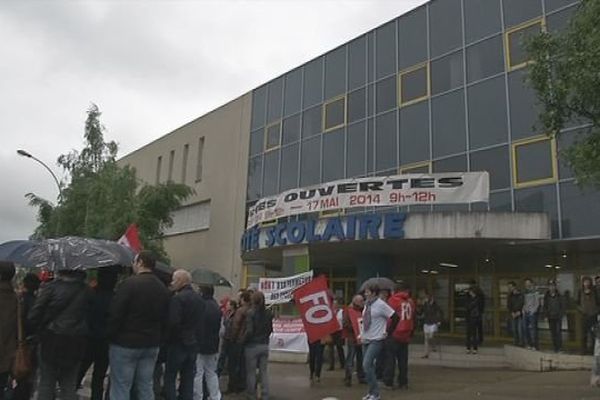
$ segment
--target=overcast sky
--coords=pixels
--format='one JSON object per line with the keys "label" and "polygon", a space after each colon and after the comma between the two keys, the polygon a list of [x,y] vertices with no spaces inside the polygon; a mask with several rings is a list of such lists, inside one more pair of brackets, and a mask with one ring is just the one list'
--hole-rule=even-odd
{"label": "overcast sky", "polygon": [[29,237],[36,225],[35,210],[27,205],[24,195],[31,191],[54,202],[59,192],[49,173],[32,160],[17,156],[16,149],[25,149],[48,164],[60,177],[62,173],[56,165],[57,156],[82,146],[85,112],[91,102],[97,103],[103,113],[101,119],[107,130],[106,139],[118,141],[122,156],[258,86],[263,83],[425,2],[421,0],[363,0],[341,1],[326,0],[216,1],[53,1],[1,0],[0,5],[0,37],[2,41],[0,60],[0,182],[2,189],[0,212],[0,242]]}

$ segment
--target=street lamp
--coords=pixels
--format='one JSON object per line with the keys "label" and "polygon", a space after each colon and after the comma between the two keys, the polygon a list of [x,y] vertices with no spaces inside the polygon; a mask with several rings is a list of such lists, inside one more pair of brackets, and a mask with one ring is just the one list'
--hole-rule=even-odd
{"label": "street lamp", "polygon": [[54,173],[44,162],[32,155],[28,152],[24,150],[20,149],[18,151],[17,149],[17,154],[24,157],[30,158],[36,161],[42,165],[52,176],[57,186],[59,193],[59,203],[62,199],[62,190],[59,181]]}

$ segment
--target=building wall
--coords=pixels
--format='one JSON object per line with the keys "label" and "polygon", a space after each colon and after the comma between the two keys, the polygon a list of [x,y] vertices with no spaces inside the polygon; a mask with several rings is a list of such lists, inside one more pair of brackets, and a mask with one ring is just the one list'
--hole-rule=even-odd
{"label": "building wall", "polygon": [[[195,266],[206,267],[218,272],[238,285],[241,275],[240,240],[244,226],[244,209],[246,185],[246,165],[251,104],[251,95],[247,94],[187,124],[122,158],[118,163],[135,167],[139,178],[149,184],[163,183],[170,179],[175,182],[188,184],[196,193],[186,201],[185,206],[196,206],[192,210],[195,214],[182,215],[175,219],[182,222],[167,231],[176,232],[165,239],[165,246],[173,265],[191,268]],[[203,216],[191,225],[183,223],[197,216],[200,209]],[[211,215],[206,215],[207,207]]]}

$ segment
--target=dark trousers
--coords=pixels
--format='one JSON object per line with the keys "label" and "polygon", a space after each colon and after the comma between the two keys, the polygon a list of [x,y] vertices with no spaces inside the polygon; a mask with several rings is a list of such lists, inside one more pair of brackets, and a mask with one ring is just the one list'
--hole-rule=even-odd
{"label": "dark trousers", "polygon": [[5,398],[5,392],[8,385],[9,372],[2,372],[4,373],[0,373],[0,400],[4,400]]}
{"label": "dark trousers", "polygon": [[583,315],[582,318],[583,329],[582,334],[582,352],[585,354],[593,354],[595,336],[592,330],[597,321],[597,315]]}
{"label": "dark trousers", "polygon": [[562,320],[559,318],[548,318],[549,327],[553,344],[553,348],[555,352],[559,352],[562,347]]}
{"label": "dark trousers", "polygon": [[38,388],[38,400],[54,400],[57,381],[60,388],[61,400],[77,400],[76,387],[76,382],[79,371],[79,363],[77,362],[70,366],[52,364],[47,362],[42,359],[40,370],[40,380]]}
{"label": "dark trousers", "polygon": [[246,386],[245,361],[242,344],[231,342],[228,347],[229,351],[228,358],[228,392],[240,392],[244,391]]}
{"label": "dark trousers", "polygon": [[385,369],[387,364],[387,359],[393,348],[392,343],[393,339],[389,337],[384,340],[382,344],[381,349],[376,358],[375,365],[375,373],[377,380],[382,380],[384,376]]}
{"label": "dark trousers", "polygon": [[221,346],[221,348],[217,364],[217,375],[221,377],[222,371],[224,371],[227,367],[227,359],[229,350],[229,346],[230,342],[228,339],[222,339]]}
{"label": "dark trousers", "polygon": [[356,365],[357,377],[360,383],[365,380],[365,374],[363,368],[363,349],[362,345],[352,344],[354,343],[347,343],[347,352],[345,362],[345,381],[350,383],[352,379],[352,375],[355,359],[356,361]]}
{"label": "dark trousers", "polygon": [[340,367],[343,368],[345,364],[344,344],[344,340],[340,332],[335,332],[337,333],[332,334],[332,343],[328,346],[329,350],[330,370],[335,369],[335,350],[337,351],[338,359],[339,357]]}
{"label": "dark trousers", "polygon": [[478,343],[478,345],[482,345],[484,340],[483,325],[483,318],[479,318],[477,321],[476,328],[477,332],[476,335]]}
{"label": "dark trousers", "polygon": [[398,384],[400,388],[408,385],[408,343],[404,343],[398,342],[392,339],[386,347],[389,349],[386,358],[386,362],[384,374],[384,382],[386,386],[393,386],[394,380],[394,374],[397,364],[398,370]]}
{"label": "dark trousers", "polygon": [[[193,400],[193,389],[194,379],[196,372],[196,352],[191,348],[182,344],[173,344],[168,346],[164,378],[164,387],[166,400]],[[180,380],[178,395],[176,387],[176,380],[179,373]]]}
{"label": "dark trousers", "polygon": [[109,344],[107,340],[99,339],[90,339],[89,344],[86,349],[86,354],[81,366],[77,382],[80,386],[85,375],[92,364],[94,365],[92,376],[91,391],[91,400],[102,400],[104,391],[104,382],[109,363]]}
{"label": "dark trousers", "polygon": [[479,338],[477,334],[477,328],[480,323],[480,318],[472,318],[466,320],[467,325],[466,338],[466,348],[469,350],[473,349],[474,350],[478,350]]}
{"label": "dark trousers", "polygon": [[309,361],[310,377],[316,377],[320,378],[323,363],[323,359],[324,345],[317,341],[317,342],[309,344]]}

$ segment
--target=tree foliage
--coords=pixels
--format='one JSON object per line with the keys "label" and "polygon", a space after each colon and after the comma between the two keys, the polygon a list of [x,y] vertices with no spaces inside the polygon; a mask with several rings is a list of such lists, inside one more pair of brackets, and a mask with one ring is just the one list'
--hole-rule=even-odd
{"label": "tree foliage", "polygon": [[166,257],[162,244],[162,229],[172,225],[171,212],[180,207],[182,202],[192,194],[192,189],[185,185],[171,182],[155,185],[146,185],[136,178],[136,171],[128,166],[120,167],[116,161],[118,146],[114,141],[108,142],[104,140],[105,127],[100,123],[101,112],[96,105],[92,104],[87,113],[84,136],[84,148],[80,151],[74,150],[58,158],[58,164],[65,170],[70,180],[63,184],[62,196],[57,206],[31,193],[26,195],[31,206],[37,207],[39,225],[32,236],[39,238],[55,237],[71,235],[115,240],[123,234],[129,224],[134,223],[138,225],[141,240],[144,247],[155,251],[164,258]]}
{"label": "tree foliage", "polygon": [[530,41],[527,46],[533,62],[530,66],[529,75],[530,83],[537,93],[542,109],[539,119],[548,134],[554,136],[559,135],[566,125],[576,121],[589,123],[589,129],[577,137],[574,143],[561,154],[568,162],[580,184],[600,186],[600,8],[600,0],[582,0],[567,29],[561,33],[543,33]]}

